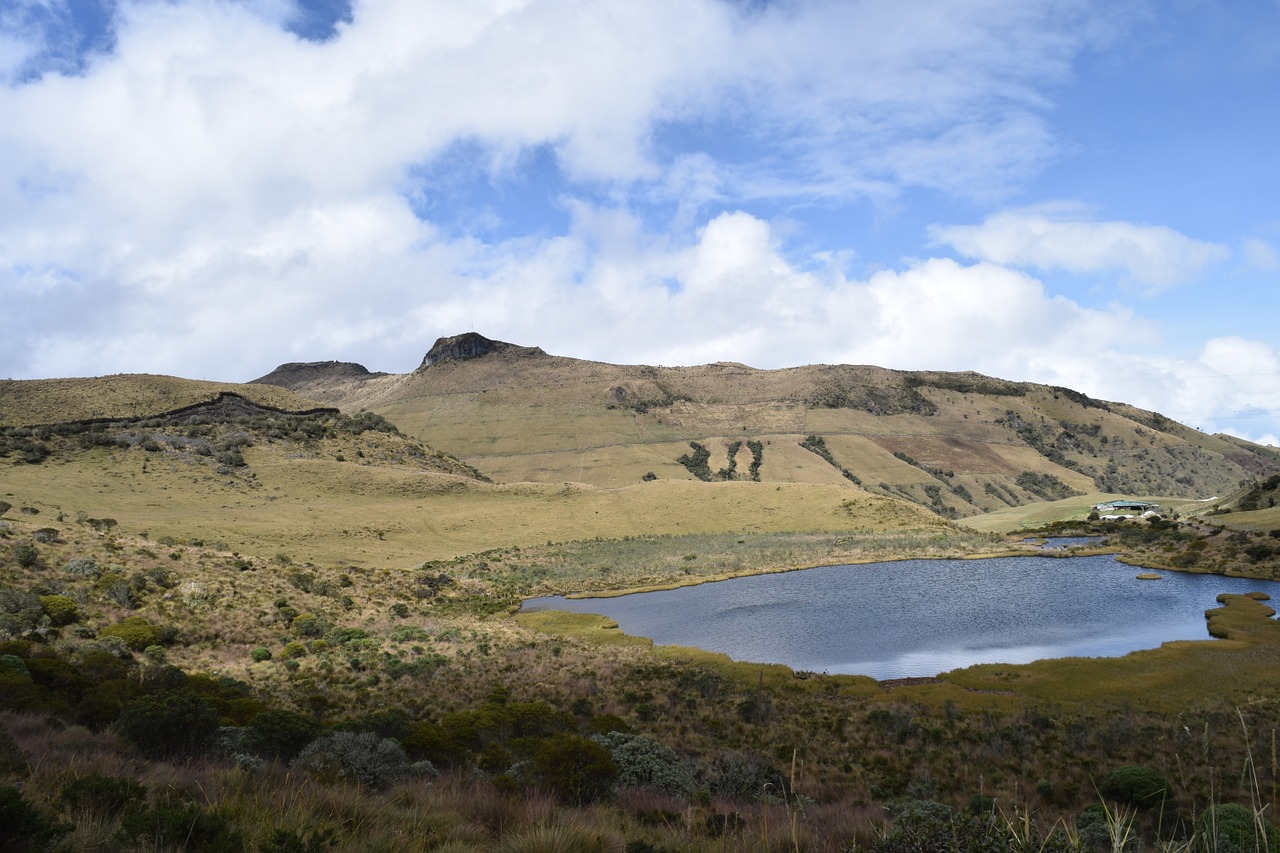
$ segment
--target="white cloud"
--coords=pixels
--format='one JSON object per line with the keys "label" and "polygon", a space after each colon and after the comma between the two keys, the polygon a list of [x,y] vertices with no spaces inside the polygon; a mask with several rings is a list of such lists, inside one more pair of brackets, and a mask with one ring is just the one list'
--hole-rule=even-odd
{"label": "white cloud", "polygon": [[1079,273],[1118,272],[1132,280],[1156,289],[1191,280],[1207,268],[1231,255],[1225,246],[1190,238],[1170,228],[1119,221],[1098,222],[1062,216],[1071,212],[1070,208],[1059,208],[1048,214],[1033,210],[999,212],[976,226],[933,226],[931,234],[936,243],[949,245],[963,256],[1044,271],[1061,270]]}
{"label": "white cloud", "polygon": [[[931,258],[851,279],[833,260],[856,251],[849,245],[819,247],[812,258],[792,258],[783,247],[783,225],[744,211],[707,214],[759,199],[871,198],[884,203],[918,186],[969,199],[999,196],[1060,153],[1041,90],[1065,80],[1078,53],[1120,27],[1086,3],[920,2],[908,14],[889,0],[769,4],[753,10],[710,0],[454,0],[364,0],[328,42],[306,42],[281,28],[297,11],[287,0],[234,2],[120,2],[114,22],[114,49],[73,70],[0,89],[0,376],[47,376],[142,371],[227,379],[249,379],[286,360],[351,359],[380,370],[410,370],[435,336],[468,329],[585,358],[674,364],[731,359],[771,367],[823,361],[876,363],[905,368],[960,368],[1069,385],[1102,372],[1104,356],[1156,338],[1156,329],[1123,307],[1089,308],[1055,294],[1023,269],[1119,270],[1141,284],[1159,287],[1194,276],[1226,251],[1163,228],[1024,211],[934,233],[976,263]],[[449,205],[413,175],[458,146],[473,146],[497,174],[532,150],[550,150],[571,181],[555,188],[572,223],[566,232],[483,242],[414,215],[410,199]],[[54,48],[11,26],[0,40],[0,79]],[[670,227],[656,227],[645,206],[657,200],[674,208]],[[1246,257],[1265,266],[1269,245],[1246,243]]]}
{"label": "white cloud", "polygon": [[1267,272],[1273,272],[1280,271],[1280,255],[1274,245],[1267,241],[1259,238],[1249,238],[1244,241],[1243,248],[1245,258],[1249,265],[1255,269]]}

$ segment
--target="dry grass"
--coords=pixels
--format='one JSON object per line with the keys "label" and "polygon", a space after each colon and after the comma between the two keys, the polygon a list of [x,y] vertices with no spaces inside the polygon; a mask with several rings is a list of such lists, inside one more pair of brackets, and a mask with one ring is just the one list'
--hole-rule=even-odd
{"label": "dry grass", "polygon": [[262,444],[244,450],[248,468],[220,475],[210,460],[163,451],[104,449],[80,452],[36,466],[1,461],[8,502],[40,508],[47,516],[76,514],[117,519],[124,528],[160,536],[225,543],[229,549],[253,555],[286,552],[306,561],[402,566],[500,547],[603,537],[802,531],[848,532],[940,529],[946,526],[921,509],[839,485],[715,483],[664,480],[611,489],[572,484],[493,485],[424,470],[416,465],[360,465],[348,451],[347,461],[337,462],[338,451],[301,453],[288,444]]}
{"label": "dry grass", "polygon": [[272,386],[200,381],[167,376],[121,374],[106,377],[35,380],[0,380],[0,426],[50,424],[97,418],[122,418],[141,417],[169,411],[212,399],[222,392],[233,392],[261,404],[291,411],[302,411],[322,405],[285,389]]}

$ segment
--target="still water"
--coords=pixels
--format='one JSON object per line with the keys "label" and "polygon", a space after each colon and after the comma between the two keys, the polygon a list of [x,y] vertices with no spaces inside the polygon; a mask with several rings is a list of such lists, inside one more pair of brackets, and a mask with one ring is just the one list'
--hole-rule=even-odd
{"label": "still water", "polygon": [[1260,591],[1280,600],[1280,582],[1163,572],[1161,581],[1135,579],[1142,569],[1120,563],[1110,555],[1072,558],[1022,557],[975,560],[923,560],[836,566],[734,579],[673,590],[597,599],[538,598],[525,601],[523,611],[550,609],[604,614],[628,634],[652,638],[656,643],[690,646],[725,653],[735,660],[785,664],[795,669],[836,674],[862,674],[882,679],[933,675],[977,663],[1018,663],[1069,656],[1116,656],[1179,639],[1209,639],[1203,611],[1215,607],[1218,593]]}

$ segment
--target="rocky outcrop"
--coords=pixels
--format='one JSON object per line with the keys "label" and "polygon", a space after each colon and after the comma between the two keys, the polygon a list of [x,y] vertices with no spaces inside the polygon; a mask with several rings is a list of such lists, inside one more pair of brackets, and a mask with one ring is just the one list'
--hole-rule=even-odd
{"label": "rocky outcrop", "polygon": [[388,375],[384,373],[374,373],[357,363],[334,361],[323,361],[319,362],[291,363],[282,364],[265,376],[252,380],[250,384],[264,384],[293,389],[313,383],[340,380],[362,380]]}
{"label": "rocky outcrop", "polygon": [[419,368],[421,370],[442,362],[467,360],[481,357],[494,353],[504,353],[520,355],[545,355],[544,351],[536,347],[524,347],[490,339],[475,332],[468,332],[459,335],[439,338],[425,356]]}

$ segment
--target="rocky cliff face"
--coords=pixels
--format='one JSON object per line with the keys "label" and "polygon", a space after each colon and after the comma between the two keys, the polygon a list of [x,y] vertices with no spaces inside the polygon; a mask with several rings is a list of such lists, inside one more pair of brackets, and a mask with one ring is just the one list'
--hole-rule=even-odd
{"label": "rocky cliff face", "polygon": [[546,355],[539,347],[524,347],[490,339],[474,332],[468,332],[459,335],[439,338],[425,356],[419,368],[420,370],[441,362],[466,360],[481,357],[495,352],[525,355]]}

